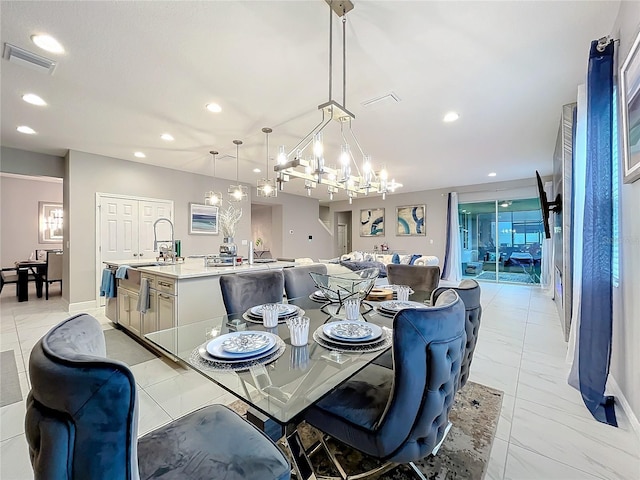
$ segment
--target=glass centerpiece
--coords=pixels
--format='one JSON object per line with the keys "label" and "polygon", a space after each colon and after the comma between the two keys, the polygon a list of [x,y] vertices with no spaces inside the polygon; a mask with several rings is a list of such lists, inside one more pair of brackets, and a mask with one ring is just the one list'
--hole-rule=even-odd
{"label": "glass centerpiece", "polygon": [[309,273],[315,284],[324,294],[330,304],[337,304],[338,308],[329,312],[336,315],[340,312],[345,301],[352,298],[356,298],[362,301],[366,298],[372,289],[379,274],[379,268],[367,268],[362,270],[341,274],[337,274],[331,275],[311,272]]}

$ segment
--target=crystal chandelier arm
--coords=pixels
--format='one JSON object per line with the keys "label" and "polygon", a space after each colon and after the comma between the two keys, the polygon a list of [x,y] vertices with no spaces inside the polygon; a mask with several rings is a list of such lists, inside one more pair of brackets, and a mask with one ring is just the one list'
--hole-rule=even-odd
{"label": "crystal chandelier arm", "polygon": [[[349,156],[355,167],[358,177],[362,176],[359,168],[358,164],[353,156],[352,150],[349,150]],[[351,129],[351,123],[349,120],[349,130],[355,142],[364,157],[364,153],[361,148]],[[343,127],[344,123],[343,121],[340,131],[342,138],[345,144],[349,143],[344,133]]]}
{"label": "crystal chandelier arm", "polygon": [[[287,160],[293,154],[299,150],[304,151],[312,141],[315,134],[321,131],[331,122],[332,118],[325,119],[325,113],[323,109],[323,114],[322,119],[307,135],[300,140],[287,155]],[[299,147],[303,144],[302,148]]]}

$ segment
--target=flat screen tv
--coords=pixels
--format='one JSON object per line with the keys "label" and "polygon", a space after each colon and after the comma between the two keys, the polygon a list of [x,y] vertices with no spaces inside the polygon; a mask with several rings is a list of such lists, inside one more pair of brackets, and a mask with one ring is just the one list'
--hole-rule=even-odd
{"label": "flat screen tv", "polygon": [[536,171],[538,194],[541,206],[545,234],[545,238],[550,239],[551,237],[550,225],[549,220],[550,212],[560,213],[562,209],[561,193],[558,193],[554,201],[550,202],[548,201],[539,172]]}

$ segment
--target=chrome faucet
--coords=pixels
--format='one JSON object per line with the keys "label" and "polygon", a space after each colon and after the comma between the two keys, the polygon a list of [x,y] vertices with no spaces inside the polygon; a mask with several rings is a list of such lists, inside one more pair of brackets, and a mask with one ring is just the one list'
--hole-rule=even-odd
{"label": "chrome faucet", "polygon": [[[170,258],[171,263],[175,263],[177,259],[175,250],[174,249],[174,228],[173,224],[170,219],[162,217],[156,220],[153,225],[154,233],[154,251],[158,251],[158,243],[160,242],[165,243],[170,241],[171,242],[169,247],[161,248],[160,256],[156,257],[157,261],[162,257],[165,261]],[[171,240],[157,240],[157,224],[160,222],[165,222],[169,223],[171,230]]]}

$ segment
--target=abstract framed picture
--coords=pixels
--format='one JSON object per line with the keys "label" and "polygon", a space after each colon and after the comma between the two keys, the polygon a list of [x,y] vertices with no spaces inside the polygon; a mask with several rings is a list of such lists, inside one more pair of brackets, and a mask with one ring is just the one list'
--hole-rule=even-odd
{"label": "abstract framed picture", "polygon": [[632,183],[640,178],[640,33],[638,33],[633,45],[620,70],[620,105],[622,124],[624,175],[624,183]]}
{"label": "abstract framed picture", "polygon": [[214,206],[192,203],[190,203],[189,234],[216,235],[218,234],[218,207]]}
{"label": "abstract framed picture", "polygon": [[426,205],[412,205],[410,206],[401,206],[396,208],[397,225],[396,234],[398,236],[422,236],[426,235],[426,223]]}
{"label": "abstract framed picture", "polygon": [[62,204],[50,202],[38,202],[39,216],[39,238],[38,243],[44,244],[47,243],[62,243],[63,239],[63,208]]}
{"label": "abstract framed picture", "polygon": [[374,236],[384,236],[384,208],[379,208],[377,209],[364,209],[360,211],[360,228],[359,232],[361,237]]}

